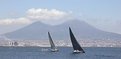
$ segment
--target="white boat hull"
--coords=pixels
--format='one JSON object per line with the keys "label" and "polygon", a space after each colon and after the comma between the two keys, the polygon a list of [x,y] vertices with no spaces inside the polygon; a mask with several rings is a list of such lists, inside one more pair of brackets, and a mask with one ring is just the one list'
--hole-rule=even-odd
{"label": "white boat hull", "polygon": [[83,51],[75,50],[74,49],[73,53],[83,53]]}
{"label": "white boat hull", "polygon": [[60,50],[57,49],[51,49],[52,52],[56,52]]}

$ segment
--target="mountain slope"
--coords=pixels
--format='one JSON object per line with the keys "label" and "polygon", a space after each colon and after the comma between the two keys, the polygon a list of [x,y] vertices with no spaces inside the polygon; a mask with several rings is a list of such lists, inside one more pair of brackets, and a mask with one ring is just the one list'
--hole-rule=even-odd
{"label": "mountain slope", "polygon": [[75,20],[72,20],[68,21],[62,24],[53,26],[41,23],[42,22],[36,22],[25,27],[21,29],[17,30],[16,31],[4,34],[2,34],[9,38],[14,39],[34,39],[32,40],[39,39],[48,39],[48,37],[47,32],[50,31],[50,35],[51,33],[53,39],[69,39],[69,34],[68,27],[71,27],[72,30],[75,35],[78,39],[120,39],[121,37],[121,35],[114,33],[102,31],[98,29],[97,29],[83,21]]}

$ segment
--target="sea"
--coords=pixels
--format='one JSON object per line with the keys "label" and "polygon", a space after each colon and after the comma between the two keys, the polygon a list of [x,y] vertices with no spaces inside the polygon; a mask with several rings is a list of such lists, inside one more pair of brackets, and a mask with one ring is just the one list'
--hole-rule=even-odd
{"label": "sea", "polygon": [[57,52],[51,52],[49,47],[0,47],[0,59],[121,59],[121,48],[119,47],[83,47],[84,51],[86,52],[84,53],[79,53],[77,54],[73,53],[73,48],[71,47],[58,47],[59,51]]}

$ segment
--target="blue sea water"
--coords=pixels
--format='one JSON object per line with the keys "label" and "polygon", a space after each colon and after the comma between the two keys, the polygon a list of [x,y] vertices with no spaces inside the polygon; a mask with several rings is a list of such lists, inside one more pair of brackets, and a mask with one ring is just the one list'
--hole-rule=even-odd
{"label": "blue sea water", "polygon": [[49,47],[0,47],[0,59],[121,59],[121,48],[107,47],[103,48],[105,47],[84,47],[84,49],[86,53],[82,54],[83,53],[77,54],[73,54],[73,48],[71,47],[61,47],[57,48],[60,50],[57,52],[51,52]]}

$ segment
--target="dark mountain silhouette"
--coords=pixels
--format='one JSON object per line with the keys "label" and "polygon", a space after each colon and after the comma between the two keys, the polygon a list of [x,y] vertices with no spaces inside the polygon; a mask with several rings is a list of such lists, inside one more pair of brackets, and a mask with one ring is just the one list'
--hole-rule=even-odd
{"label": "dark mountain silhouette", "polygon": [[76,37],[76,38],[81,39],[120,39],[121,37],[121,35],[119,34],[108,32],[100,30],[94,27],[83,21],[75,20],[71,20],[69,21],[68,21],[62,24],[58,25],[53,25],[55,26],[45,24],[40,22],[39,21],[31,24],[25,27],[20,29],[13,32],[11,32],[4,34],[3,35],[9,38],[14,39],[34,39],[32,40],[41,39],[39,40],[44,39],[48,39],[47,32],[49,31],[51,34],[54,40],[55,39],[69,39],[69,31],[68,29],[70,26],[73,32]]}

